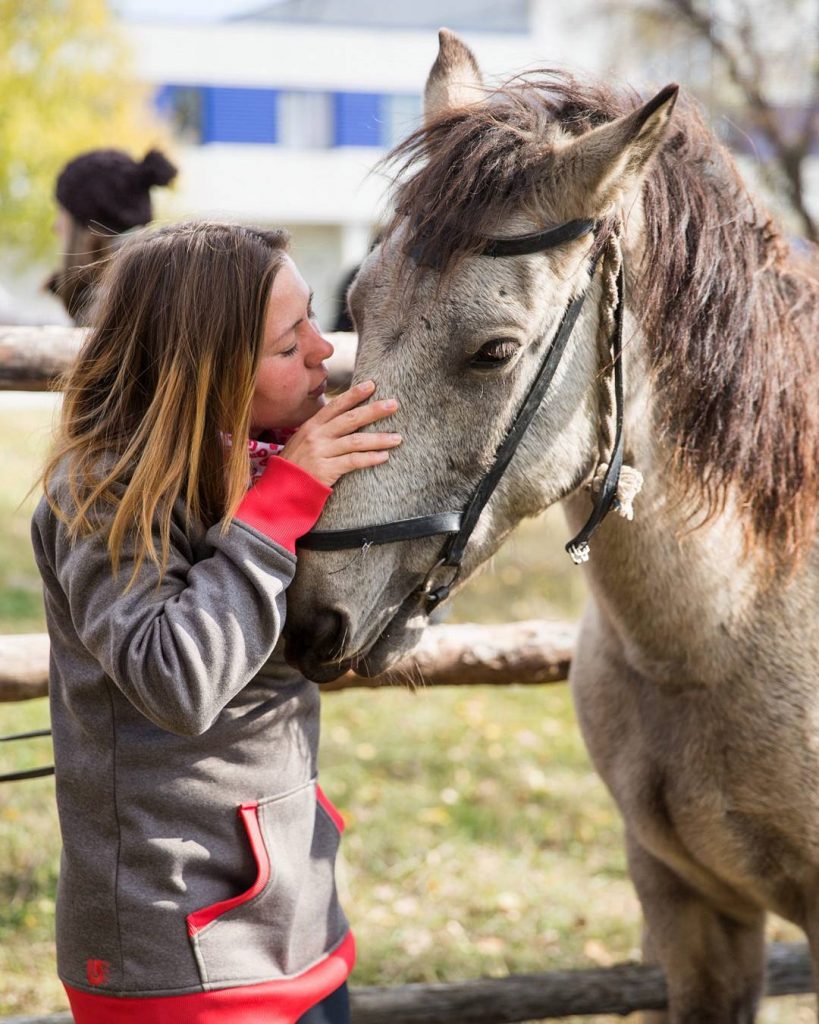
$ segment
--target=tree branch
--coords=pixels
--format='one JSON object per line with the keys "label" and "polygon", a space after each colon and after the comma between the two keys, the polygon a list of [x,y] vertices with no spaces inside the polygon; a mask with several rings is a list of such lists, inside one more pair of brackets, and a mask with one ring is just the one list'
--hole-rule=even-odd
{"label": "tree branch", "polygon": [[[813,108],[816,86],[812,92],[811,101],[800,131],[792,142],[783,132],[778,113],[763,92],[764,61],[754,39],[753,24],[749,11],[745,7],[737,29],[739,47],[733,46],[725,35],[719,31],[721,23],[696,5],[695,0],[664,0],[686,24],[702,37],[706,39],[727,70],[729,77],[742,93],[756,125],[771,145],[784,180],[785,188],[790,203],[800,219],[806,236],[813,241],[819,241],[817,223],[807,206],[804,193],[803,164],[811,149],[815,127]],[[742,58],[751,68],[746,72]]]}

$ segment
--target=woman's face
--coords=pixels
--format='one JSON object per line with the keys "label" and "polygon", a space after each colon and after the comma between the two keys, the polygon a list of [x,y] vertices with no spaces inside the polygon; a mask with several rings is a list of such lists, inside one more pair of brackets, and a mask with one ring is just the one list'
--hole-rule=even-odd
{"label": "woman's face", "polygon": [[319,332],[311,306],[311,292],[292,260],[286,255],[272,285],[264,331],[263,346],[251,412],[251,436],[257,438],[264,430],[298,427],[317,412],[325,403],[327,371],[322,362],[335,351]]}

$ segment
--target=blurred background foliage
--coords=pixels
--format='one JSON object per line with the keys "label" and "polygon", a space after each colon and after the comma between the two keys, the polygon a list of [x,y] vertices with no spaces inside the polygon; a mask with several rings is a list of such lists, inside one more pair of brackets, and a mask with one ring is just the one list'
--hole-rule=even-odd
{"label": "blurred background foliage", "polygon": [[14,252],[16,260],[27,261],[53,254],[54,182],[61,167],[78,153],[97,147],[121,147],[138,156],[163,137],[163,128],[151,113],[146,90],[134,77],[129,48],[105,0],[0,0],[0,235],[4,256]]}

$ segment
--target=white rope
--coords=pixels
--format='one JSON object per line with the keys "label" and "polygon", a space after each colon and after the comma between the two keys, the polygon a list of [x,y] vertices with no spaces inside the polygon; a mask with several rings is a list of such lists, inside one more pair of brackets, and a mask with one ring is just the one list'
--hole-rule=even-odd
{"label": "white rope", "polygon": [[[602,262],[602,295],[598,333],[598,342],[603,370],[601,376],[601,432],[599,442],[598,464],[589,487],[594,495],[599,494],[613,452],[616,429],[616,410],[612,340],[616,326],[615,314],[619,296],[617,282],[623,260],[621,232],[619,223],[614,228],[606,241]],[[630,521],[634,518],[633,502],[642,487],[643,477],[640,471],[629,465],[623,463],[619,476],[614,509],[620,516]]]}

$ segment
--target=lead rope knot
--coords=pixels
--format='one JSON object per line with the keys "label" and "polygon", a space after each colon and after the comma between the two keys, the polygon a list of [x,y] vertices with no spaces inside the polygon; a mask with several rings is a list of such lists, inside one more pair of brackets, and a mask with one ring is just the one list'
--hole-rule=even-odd
{"label": "lead rope knot", "polygon": [[[623,518],[629,521],[634,519],[633,501],[642,488],[644,480],[642,473],[637,469],[627,464],[623,464],[620,471],[614,502],[612,508]],[[596,496],[600,493],[605,475],[608,469],[608,462],[603,462],[598,465],[590,485],[592,493]]]}

